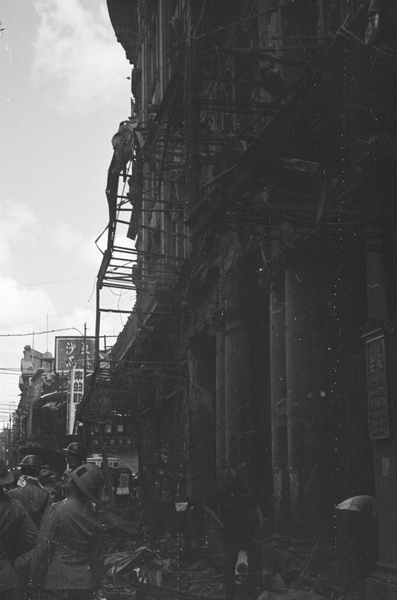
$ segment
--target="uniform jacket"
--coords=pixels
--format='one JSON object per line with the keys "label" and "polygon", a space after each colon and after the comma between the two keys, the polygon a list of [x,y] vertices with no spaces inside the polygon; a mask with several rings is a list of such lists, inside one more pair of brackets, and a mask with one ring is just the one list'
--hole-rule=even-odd
{"label": "uniform jacket", "polygon": [[103,573],[104,555],[101,537],[101,529],[91,504],[82,502],[79,498],[72,495],[59,502],[53,503],[46,512],[42,522],[32,559],[30,579],[33,586],[40,584],[46,589],[59,590],[98,589]]}
{"label": "uniform jacket", "polygon": [[30,518],[26,510],[20,502],[11,498],[6,494],[0,492],[0,597],[2,591],[18,587],[14,569],[14,563],[17,558],[31,550],[34,546],[37,535],[37,529]]}
{"label": "uniform jacket", "polygon": [[23,504],[36,526],[39,527],[42,518],[46,509],[53,501],[52,497],[48,491],[43,488],[38,479],[31,477],[27,477],[25,486],[12,489],[7,493],[11,497],[17,499]]}

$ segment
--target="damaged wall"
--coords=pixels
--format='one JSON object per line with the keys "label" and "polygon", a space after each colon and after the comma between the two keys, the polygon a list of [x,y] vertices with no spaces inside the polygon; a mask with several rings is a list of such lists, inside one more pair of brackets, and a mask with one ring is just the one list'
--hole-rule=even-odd
{"label": "damaged wall", "polygon": [[[134,221],[141,258],[141,299],[150,294],[150,302],[137,301],[153,312],[164,292],[183,317],[174,356],[188,360],[188,376],[178,405],[181,417],[175,430],[181,436],[188,495],[203,502],[224,467],[246,461],[268,519],[269,531],[314,537],[330,535],[334,505],[349,495],[379,493],[389,507],[395,494],[390,473],[394,473],[395,448],[391,440],[375,442],[375,468],[369,433],[365,378],[368,374],[363,336],[373,320],[388,331],[390,360],[394,361],[394,331],[386,322],[395,320],[394,207],[396,149],[395,110],[394,12],[392,3],[316,0],[281,5],[266,0],[233,2],[226,14],[220,3],[162,3],[158,14],[154,2],[137,8],[141,44],[136,63],[141,72],[138,122],[142,142],[136,150],[143,174],[139,208]],[[166,403],[148,426],[153,440],[166,440],[173,427],[175,405]],[[158,258],[183,257],[185,263],[160,275]],[[377,283],[388,313],[372,311],[373,283]],[[154,324],[148,358],[165,359],[157,353],[159,326]],[[388,558],[395,552],[388,532],[381,538]],[[380,476],[383,458],[391,465],[388,474]],[[150,411],[155,403],[149,394],[143,402]],[[385,259],[388,274],[377,281]],[[395,431],[395,414],[391,411],[391,431]],[[171,453],[179,457],[176,443]]]}

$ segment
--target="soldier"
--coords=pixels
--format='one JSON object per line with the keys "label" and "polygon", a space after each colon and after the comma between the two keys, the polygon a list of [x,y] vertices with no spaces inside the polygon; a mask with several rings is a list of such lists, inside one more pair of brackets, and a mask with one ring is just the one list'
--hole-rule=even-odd
{"label": "soldier", "polygon": [[87,454],[83,447],[83,445],[79,442],[71,442],[63,451],[66,456],[68,467],[69,472],[76,469],[79,466],[85,463],[87,459]]}
{"label": "soldier", "polygon": [[93,464],[87,463],[72,471],[65,485],[66,497],[63,501],[52,504],[46,513],[41,526],[32,559],[30,577],[30,589],[34,593],[40,589],[39,600],[51,600],[61,597],[65,600],[90,600],[98,590],[103,572],[103,561],[104,555],[101,537],[101,529],[91,502],[98,503],[103,483],[103,476],[100,468]]}
{"label": "soldier", "polygon": [[26,509],[35,524],[38,528],[45,511],[53,501],[51,494],[43,486],[40,482],[40,476],[47,468],[36,455],[26,455],[18,466],[20,468],[21,478],[25,485],[22,487],[18,486],[8,492],[9,496],[20,501]]}
{"label": "soldier", "polygon": [[33,549],[37,535],[37,530],[26,510],[21,503],[11,497],[3,490],[3,486],[11,484],[14,479],[13,474],[7,471],[4,460],[0,458],[0,596],[2,600],[14,600],[17,596],[17,590],[19,583],[14,567],[16,559],[23,560],[23,555]]}
{"label": "soldier", "polygon": [[54,495],[55,501],[60,501],[66,497],[65,488],[66,482],[68,481],[70,473],[78,467],[85,463],[87,459],[87,454],[84,449],[82,444],[79,442],[71,442],[67,447],[63,449],[63,453],[66,455],[67,467],[62,476],[61,480],[54,485]]}

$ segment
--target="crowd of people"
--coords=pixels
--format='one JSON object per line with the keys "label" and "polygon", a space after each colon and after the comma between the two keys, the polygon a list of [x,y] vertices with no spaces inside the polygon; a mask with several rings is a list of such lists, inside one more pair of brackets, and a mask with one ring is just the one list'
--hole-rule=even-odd
{"label": "crowd of people", "polygon": [[[98,514],[104,479],[101,468],[89,462],[81,444],[73,441],[64,451],[68,465],[60,479],[54,483],[54,474],[41,457],[31,454],[26,455],[20,462],[16,474],[9,471],[4,461],[0,458],[0,599],[5,600],[92,600],[100,587],[104,572],[104,551]],[[248,595],[253,599],[260,588],[260,571],[259,548],[256,538],[263,528],[263,517],[257,501],[244,480],[243,474],[237,469],[228,469],[225,473],[219,488],[208,500],[206,510],[210,520],[220,529],[225,552],[224,570],[227,599],[234,600],[236,591],[235,568],[240,549],[246,550],[248,566]]]}
{"label": "crowd of people", "polygon": [[48,466],[37,455],[27,455],[19,462],[17,479],[7,468],[4,460],[0,458],[0,596],[2,600],[22,600],[27,597],[37,600],[88,600],[94,597],[100,585],[103,573],[104,551],[98,517],[98,505],[104,481],[102,471],[98,466],[86,462],[87,457],[78,443],[74,442],[65,449],[67,467],[60,481],[55,484],[51,482],[52,473]]}

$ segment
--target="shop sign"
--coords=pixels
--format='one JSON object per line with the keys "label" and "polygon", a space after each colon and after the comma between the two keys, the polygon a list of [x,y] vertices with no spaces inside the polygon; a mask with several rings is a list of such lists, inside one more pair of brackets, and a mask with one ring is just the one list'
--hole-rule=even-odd
{"label": "shop sign", "polygon": [[66,372],[73,367],[78,367],[80,370],[86,368],[86,372],[90,372],[94,369],[95,357],[95,337],[86,337],[82,336],[76,337],[55,337],[55,368],[56,372]]}
{"label": "shop sign", "polygon": [[73,435],[74,431],[74,426],[77,407],[83,398],[84,388],[84,370],[73,367],[69,372],[67,399],[66,431],[66,435]]}
{"label": "shop sign", "polygon": [[366,339],[366,357],[368,405],[369,431],[371,439],[383,439],[389,437],[389,413],[387,389],[386,363],[385,340],[383,334],[374,337]]}
{"label": "shop sign", "polygon": [[[107,434],[105,441],[106,446],[111,447],[116,447],[135,448],[135,440],[133,436],[124,436],[120,437],[116,436],[110,437]],[[92,442],[95,447],[100,445],[100,441],[98,437],[94,437]]]}

